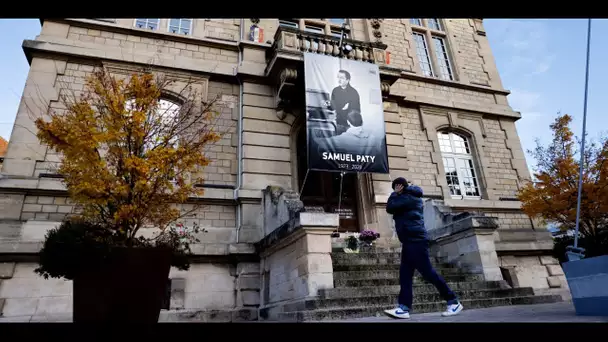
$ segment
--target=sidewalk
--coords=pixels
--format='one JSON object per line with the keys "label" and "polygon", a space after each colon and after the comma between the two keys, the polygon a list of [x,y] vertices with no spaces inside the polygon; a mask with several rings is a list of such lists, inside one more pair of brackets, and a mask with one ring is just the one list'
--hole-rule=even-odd
{"label": "sidewalk", "polygon": [[574,308],[571,302],[562,302],[560,303],[508,306],[469,310],[464,309],[459,315],[451,317],[442,317],[440,313],[434,313],[412,314],[410,320],[399,320],[390,318],[381,313],[374,317],[336,321],[331,322],[385,323],[390,322],[400,323],[417,322],[427,322],[450,323],[448,322],[474,323],[478,322],[485,323],[491,322],[528,323],[534,323],[547,322],[551,323],[562,322],[576,323],[589,322],[603,323],[608,321],[608,317],[600,317],[578,316],[575,313]]}
{"label": "sidewalk", "polygon": [[[576,316],[571,302],[564,302],[560,303],[509,306],[470,310],[464,310],[459,315],[452,317],[443,317],[438,313],[412,314],[411,319],[407,320],[396,320],[385,316],[381,313],[374,317],[347,320],[327,321],[322,323],[343,323],[347,322],[368,323],[380,323],[393,322],[397,323],[420,322],[439,322],[443,323],[456,322],[476,323],[477,322],[505,322],[516,323],[527,322],[532,323],[547,322],[551,323],[562,322],[582,323],[585,322],[608,323],[608,317],[596,317]],[[0,317],[0,323],[7,322],[71,322],[71,314],[57,314],[50,316],[26,316]]]}

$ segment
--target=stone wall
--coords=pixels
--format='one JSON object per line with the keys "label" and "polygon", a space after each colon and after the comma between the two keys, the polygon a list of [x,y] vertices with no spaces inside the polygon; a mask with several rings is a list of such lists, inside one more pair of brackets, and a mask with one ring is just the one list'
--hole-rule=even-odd
{"label": "stone wall", "polygon": [[[207,155],[213,162],[194,177],[204,177],[206,184],[235,185],[237,172],[237,151],[238,140],[235,135],[237,126],[239,85],[213,81],[205,88],[207,100],[217,99],[215,110],[220,114],[212,123],[215,131],[221,135],[221,140],[209,147]],[[95,65],[69,60],[65,65],[65,71],[57,76],[55,83],[55,89],[61,93],[78,96],[83,92],[86,79],[94,69]],[[57,163],[60,159],[60,155],[47,148],[44,159],[36,162],[33,176],[37,177],[41,174],[55,174]],[[60,113],[66,107],[59,101],[50,101],[50,109]],[[138,70],[133,67],[133,71]]]}
{"label": "stone wall", "polygon": [[44,316],[62,314],[68,314],[72,312],[72,282],[60,279],[50,279],[46,280],[33,272],[38,264],[28,263],[6,263],[2,266],[13,270],[11,277],[7,276],[0,285],[0,298],[4,299],[4,305],[1,315],[5,317],[16,316]]}
{"label": "stone wall", "polygon": [[[236,211],[235,206],[229,205],[207,204],[183,204],[178,206],[184,215],[179,221],[189,226],[195,223],[204,228],[209,232],[200,235],[199,237],[203,243],[236,243]],[[20,220],[25,221],[31,220],[31,224],[25,223],[21,229],[29,231],[29,226],[38,222],[42,223],[46,221],[57,222],[61,221],[70,213],[75,213],[78,211],[70,199],[66,197],[40,196],[25,196],[24,204],[21,213]],[[41,229],[33,235],[37,239],[42,240],[47,230],[54,225],[42,224],[37,226]]]}
{"label": "stone wall", "polygon": [[281,311],[284,304],[317,296],[319,289],[328,288],[333,288],[333,269],[331,257],[332,245],[331,234],[338,225],[338,214],[308,213],[302,212],[295,217],[272,232],[259,242],[256,246],[261,252],[261,258],[260,267],[262,275],[261,298],[261,308],[264,318],[272,318]]}
{"label": "stone wall", "polygon": [[[190,36],[197,38],[209,38],[218,39],[226,41],[236,41],[239,39],[240,19],[236,18],[202,18],[198,19],[192,19],[192,30]],[[134,25],[134,19],[126,18],[124,19],[116,19],[115,22],[117,26],[131,29]],[[171,37],[177,35],[168,32],[168,23],[170,19],[160,19],[160,23],[158,32],[164,33]],[[144,31],[144,29],[139,30]]]}
{"label": "stone wall", "polygon": [[[385,116],[387,123],[387,141],[389,153],[392,179],[402,175],[421,187],[426,195],[449,197],[441,155],[437,139],[437,130],[442,129],[451,129],[466,136],[472,145],[478,175],[484,195],[485,200],[497,201],[501,198],[514,199],[519,188],[520,180],[529,177],[519,142],[513,140],[514,121],[474,112],[444,109],[432,106],[422,106],[412,103],[399,105],[397,114],[385,109]],[[390,179],[381,175],[373,175],[375,194],[390,194]],[[392,122],[398,120],[400,127]]]}
{"label": "stone wall", "polygon": [[[177,42],[168,37],[164,39],[158,39],[142,37],[135,32],[128,34],[76,26],[70,26],[68,31],[67,38],[79,46],[85,46],[93,44],[97,45],[103,45],[111,47],[119,47],[123,49],[130,49],[144,51],[161,56],[165,54],[168,56],[180,56],[190,58],[198,58],[208,60],[223,61],[233,63],[237,63],[237,55],[236,51],[231,51],[218,48],[201,45],[194,39],[191,44],[183,42]],[[146,31],[140,30],[140,32],[148,33]]]}
{"label": "stone wall", "polygon": [[[280,302],[312,296],[316,296],[318,288],[333,288],[333,273],[330,253],[331,245],[329,236],[313,235],[306,235],[305,238],[300,239],[264,259],[263,263],[264,277],[268,287],[268,297],[264,299],[264,304],[271,305]],[[311,283],[316,283],[314,287],[307,286]]]}
{"label": "stone wall", "polygon": [[528,216],[521,212],[489,212],[487,214],[498,218],[498,221],[500,229],[515,229],[528,228],[532,230],[533,226],[532,222]]}
{"label": "stone wall", "polygon": [[563,271],[557,259],[551,256],[522,256],[504,255],[499,257],[500,261],[500,266],[504,269],[503,273],[509,282],[516,287],[532,287],[536,289],[559,288],[569,288]]}
{"label": "stone wall", "polygon": [[207,100],[218,99],[216,109],[220,114],[218,118],[214,121],[215,131],[221,135],[221,140],[209,147],[205,155],[213,161],[196,176],[203,178],[206,184],[218,184],[235,186],[238,170],[238,164],[237,153],[238,143],[237,128],[238,124],[239,90],[238,84],[234,84],[211,81],[208,88]]}
{"label": "stone wall", "polygon": [[399,118],[402,124],[403,130],[403,138],[405,150],[407,154],[408,168],[409,173],[407,179],[413,183],[421,187],[426,195],[443,195],[436,176],[438,169],[432,157],[433,147],[432,142],[428,140],[427,135],[422,126],[420,116],[420,110],[415,106],[401,106],[399,113]]}
{"label": "stone wall", "polygon": [[[483,26],[478,20],[472,19],[441,19],[447,38],[447,48],[452,60],[452,65],[456,75],[456,79],[464,83],[489,86],[501,89],[502,86]],[[391,53],[391,65],[413,72],[419,72],[415,43],[412,38],[412,31],[409,19],[384,19],[381,28],[383,34],[382,41],[388,45],[388,49]],[[480,92],[473,92],[469,93],[440,86],[433,87],[428,84],[399,81],[394,87],[395,89],[410,90],[421,90],[425,88],[433,90],[439,94],[452,97],[454,101],[461,101],[473,97],[484,97]],[[496,104],[496,100],[492,99],[488,93],[485,98],[487,104]],[[501,102],[507,103],[503,95]],[[424,90],[418,92],[424,95]]]}
{"label": "stone wall", "polygon": [[260,190],[269,185],[282,187],[288,190],[292,188],[292,159],[290,135],[292,131],[293,117],[289,115],[283,122],[277,117],[277,113],[273,89],[268,86],[246,82],[243,86],[243,134],[242,138],[243,148],[243,163],[242,188],[254,190]]}
{"label": "stone wall", "polygon": [[[255,263],[221,264],[192,264],[189,271],[181,271],[172,267],[169,277],[172,281],[172,292],[170,304],[170,310],[203,311],[230,312],[236,309],[249,309],[251,318],[257,318],[257,307],[259,303],[259,265]],[[0,305],[0,316],[4,317],[25,316],[71,316],[72,310],[72,281],[51,278],[45,279],[33,273],[38,264],[30,263],[1,263],[0,300],[4,305]]]}

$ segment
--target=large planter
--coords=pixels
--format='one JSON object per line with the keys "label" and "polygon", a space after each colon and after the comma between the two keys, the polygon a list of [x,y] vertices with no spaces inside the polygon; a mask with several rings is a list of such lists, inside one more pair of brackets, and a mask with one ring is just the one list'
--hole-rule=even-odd
{"label": "large planter", "polygon": [[73,322],[122,322],[145,323],[157,323],[165,294],[170,270],[170,265],[172,253],[169,249],[146,248],[115,248],[102,268],[96,268],[78,275],[73,281]]}
{"label": "large planter", "polygon": [[592,316],[608,316],[608,255],[600,256],[562,263],[562,267],[569,285],[575,310],[577,315]]}

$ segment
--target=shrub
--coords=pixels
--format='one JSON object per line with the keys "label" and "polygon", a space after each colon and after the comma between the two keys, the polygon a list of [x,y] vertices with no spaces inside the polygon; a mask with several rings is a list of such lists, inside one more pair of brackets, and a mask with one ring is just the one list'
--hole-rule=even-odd
{"label": "shrub", "polygon": [[[113,248],[120,247],[126,247],[122,238],[113,231],[108,229],[101,225],[80,219],[72,218],[61,223],[60,226],[47,232],[43,246],[39,254],[39,267],[34,271],[45,278],[64,278],[71,281],[83,270],[93,270],[101,268],[111,254]],[[134,239],[131,248],[169,248],[172,252],[172,258],[171,265],[182,270],[189,270],[189,257],[191,253],[190,244],[200,241],[193,235],[201,231],[196,225],[190,230],[185,229],[183,225],[178,224],[168,228],[156,238],[147,239],[142,237]]]}
{"label": "shrub", "polygon": [[355,250],[357,250],[359,246],[359,244],[358,240],[355,236],[351,235],[349,235],[345,240],[346,244],[348,249]]}

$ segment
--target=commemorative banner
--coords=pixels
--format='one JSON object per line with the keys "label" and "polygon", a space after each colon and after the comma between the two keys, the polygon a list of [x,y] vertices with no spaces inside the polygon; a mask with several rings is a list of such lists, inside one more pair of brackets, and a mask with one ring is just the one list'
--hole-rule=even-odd
{"label": "commemorative banner", "polygon": [[389,173],[385,127],[379,70],[377,65],[370,63],[305,52],[306,123],[307,127],[308,164],[310,170],[340,172]]}

